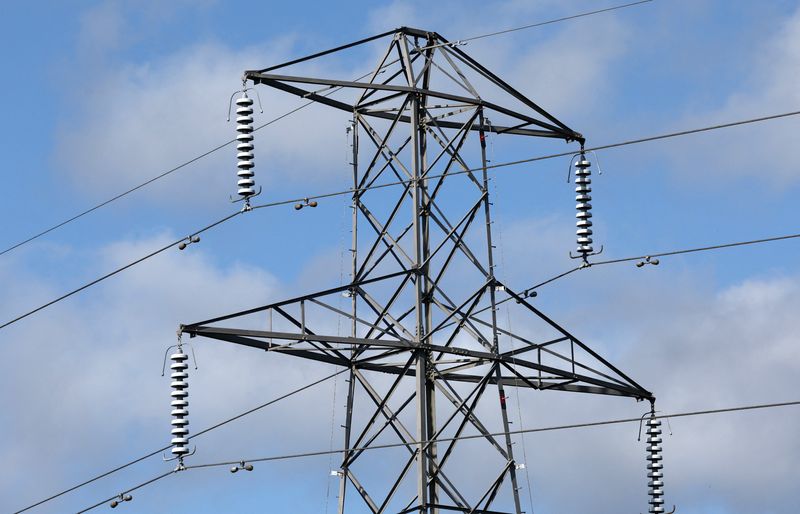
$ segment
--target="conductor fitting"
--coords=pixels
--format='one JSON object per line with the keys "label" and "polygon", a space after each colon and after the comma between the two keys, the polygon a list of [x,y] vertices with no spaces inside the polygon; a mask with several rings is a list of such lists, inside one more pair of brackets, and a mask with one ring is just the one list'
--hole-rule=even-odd
{"label": "conductor fitting", "polygon": [[111,501],[110,506],[111,508],[115,508],[123,502],[127,502],[132,500],[133,499],[132,495],[128,494],[121,494],[123,493],[119,494],[118,498]]}
{"label": "conductor fitting", "polygon": [[293,206],[295,210],[300,210],[304,208],[305,207],[310,207],[315,208],[318,206],[318,202],[314,200],[309,201],[309,199],[305,198],[302,203],[297,203]]}
{"label": "conductor fitting", "polygon": [[660,261],[656,258],[651,258],[651,256],[646,256],[644,260],[636,263],[636,267],[640,268],[646,265],[647,264],[655,265],[659,265]]}
{"label": "conductor fitting", "polygon": [[249,471],[253,471],[254,467],[252,464],[243,461],[238,465],[236,465],[230,468],[230,473],[235,473],[241,470]]}
{"label": "conductor fitting", "polygon": [[197,235],[191,235],[193,236],[188,236],[185,240],[179,243],[178,246],[179,250],[184,250],[188,245],[193,243],[197,243],[200,241],[200,237]]}

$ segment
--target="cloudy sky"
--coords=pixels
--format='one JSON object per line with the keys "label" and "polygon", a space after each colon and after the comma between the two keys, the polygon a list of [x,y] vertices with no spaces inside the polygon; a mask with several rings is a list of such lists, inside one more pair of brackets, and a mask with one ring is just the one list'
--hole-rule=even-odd
{"label": "cloudy sky", "polygon": [[[234,130],[225,120],[228,99],[242,73],[403,25],[438,31],[452,40],[615,5],[607,0],[323,2],[120,1],[30,2],[2,6],[2,178],[0,247],[5,248],[48,226],[229,140]],[[178,325],[338,284],[349,213],[342,197],[296,213],[290,206],[248,213],[204,235],[184,252],[170,251],[0,331],[0,512],[11,512],[164,445],[168,437],[168,383],[160,375],[163,354]],[[796,2],[659,0],[642,6],[471,42],[462,48],[587,138],[590,146],[800,109],[800,9]],[[541,289],[536,304],[584,340],[593,342],[659,398],[659,409],[670,412],[795,400],[800,353],[794,330],[800,287],[796,258],[800,243],[790,241],[662,259],[659,267],[622,264],[580,271]],[[800,169],[793,160],[798,119],[787,119],[599,152],[603,173],[595,182],[596,239],[610,259],[798,232],[796,194],[800,192]],[[234,152],[228,147],[57,231],[0,257],[0,323],[235,211],[227,197],[234,192]],[[796,513],[800,409],[785,409],[672,420],[672,436],[665,437],[666,501],[684,512],[715,514]],[[528,435],[523,442],[528,475],[522,481],[525,510],[539,513],[642,512],[646,509],[644,451],[633,425]],[[497,171],[493,179],[502,279],[521,290],[573,266],[573,186],[566,184],[567,157]],[[186,472],[139,491],[121,509],[131,512],[333,512],[336,492],[328,457],[259,464],[254,473],[232,475],[223,469]],[[347,188],[345,116],[308,108],[258,133],[258,178],[265,202]],[[331,373],[332,368],[207,341],[197,341],[198,370],[192,376],[192,427],[201,428]],[[198,439],[198,463],[324,449],[340,445],[343,382],[339,379]],[[536,427],[641,415],[645,406],[626,400],[523,391],[512,403],[515,426]],[[32,511],[44,513],[74,512],[170,468],[156,457]],[[566,150],[562,142],[507,144],[496,138],[492,158],[501,162]],[[355,77],[373,63],[343,57],[307,71]],[[264,121],[300,105],[295,98],[263,90]]]}

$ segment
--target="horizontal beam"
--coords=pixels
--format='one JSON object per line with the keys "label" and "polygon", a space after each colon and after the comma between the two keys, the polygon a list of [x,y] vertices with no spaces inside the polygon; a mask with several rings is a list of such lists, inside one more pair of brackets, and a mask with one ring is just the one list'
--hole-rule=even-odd
{"label": "horizontal beam", "polygon": [[265,311],[272,308],[284,306],[294,303],[317,298],[354,289],[361,286],[394,278],[408,274],[410,272],[405,270],[376,277],[359,279],[344,285],[292,298],[278,302],[261,306],[214,318],[190,324],[180,326],[181,333],[190,333],[194,328],[234,318]]}
{"label": "horizontal beam", "polygon": [[[424,350],[473,358],[487,364],[491,362],[503,363],[510,366],[528,368],[562,378],[567,382],[563,383],[553,382],[539,384],[536,378],[536,389],[554,389],[579,392],[590,392],[648,399],[652,398],[652,394],[644,389],[614,383],[526,360],[480,351],[457,347],[429,344],[418,344],[408,340],[389,340],[360,338],[302,333],[295,333],[216,327],[184,327],[183,331],[193,336],[204,336],[277,352],[290,354],[298,357],[393,374],[402,373],[408,376],[415,376],[415,372],[409,369],[404,372],[397,366],[346,359],[296,347],[282,351],[283,347],[257,338],[356,345],[378,348],[393,348],[411,351]],[[459,379],[463,376],[457,373],[443,374],[448,380],[472,382],[471,378]],[[505,385],[514,386],[515,382],[525,382],[517,377],[503,377],[499,380]],[[587,385],[574,384],[574,382],[581,382]]]}
{"label": "horizontal beam", "polygon": [[[565,132],[558,128],[491,103],[459,96],[425,90],[420,90],[406,86],[390,86],[394,88],[404,88],[413,92],[417,91],[427,93],[431,96],[458,101],[467,100],[470,105],[480,106],[500,112],[530,124],[540,126],[542,130],[509,127],[498,125],[473,125],[469,130],[499,133],[562,139],[569,141],[576,139],[572,132]],[[357,111],[364,115],[389,120],[397,119],[404,123],[411,123],[411,119],[408,115],[398,117],[388,113],[360,109],[356,106],[327,97],[314,92],[291,85],[272,77],[301,78],[276,75],[260,74],[256,72],[249,72],[258,76],[250,77],[255,83],[259,83],[317,102],[351,113]],[[437,125],[444,128],[460,129],[463,125],[456,122],[438,120]],[[320,82],[335,87],[344,87],[333,84],[347,81],[332,81]],[[380,84],[352,83],[357,84],[380,86]],[[375,87],[371,89],[382,89]]]}

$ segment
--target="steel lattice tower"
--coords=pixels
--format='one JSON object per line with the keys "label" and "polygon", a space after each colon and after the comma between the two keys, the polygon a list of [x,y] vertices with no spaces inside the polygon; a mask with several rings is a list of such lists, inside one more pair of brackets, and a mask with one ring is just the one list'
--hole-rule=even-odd
{"label": "steel lattice tower", "polygon": [[[352,113],[353,172],[351,274],[346,285],[180,327],[182,332],[349,368],[344,433],[345,452],[340,465],[338,512],[385,512],[518,514],[522,513],[512,437],[490,435],[510,431],[505,390],[512,387],[621,396],[652,401],[654,396],[533,305],[530,299],[496,277],[486,150],[486,133],[583,142],[582,137],[438,34],[406,27],[264,70],[245,72],[245,79]],[[278,70],[369,44],[380,44],[384,50],[376,68],[364,81],[334,80],[274,74]],[[513,308],[520,329],[513,331],[497,320],[500,306]],[[349,335],[333,334],[331,315],[347,318]],[[384,441],[401,442],[399,452],[361,450]],[[322,94],[335,87],[353,96],[348,102]],[[471,471],[458,464],[479,457]],[[467,434],[478,435],[468,443],[456,439]],[[365,461],[383,452],[379,460]]]}

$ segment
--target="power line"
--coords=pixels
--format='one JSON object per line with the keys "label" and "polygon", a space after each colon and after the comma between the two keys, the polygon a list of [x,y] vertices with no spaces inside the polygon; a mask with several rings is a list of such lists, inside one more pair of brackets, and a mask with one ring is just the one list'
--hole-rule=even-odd
{"label": "power line", "polygon": [[800,234],[785,235],[760,239],[722,244],[710,246],[686,249],[665,252],[648,255],[609,260],[590,263],[591,266],[596,266],[624,262],[628,261],[645,259],[648,257],[659,257],[701,252],[740,246],[752,245],[785,240],[799,238]]}
{"label": "power line", "polygon": [[[108,476],[140,462],[168,450],[171,446],[169,445],[153,451],[140,457],[89,479],[28,506],[14,513],[19,514],[27,511]],[[290,397],[337,376],[348,369],[343,369],[271,400],[204,429],[189,437],[189,439],[195,438],[262,409],[273,404]],[[113,499],[113,497],[108,500],[99,503],[88,510]],[[127,493],[133,490],[124,491]]]}
{"label": "power line", "polygon": [[183,237],[160,248],[121,267],[79,287],[30,311],[0,325],[0,330],[19,321],[56,303],[68,298],[121,272],[155,256],[175,246],[185,242],[191,242],[193,237],[213,228],[239,215],[245,211],[238,211],[223,218],[205,227],[194,232],[189,236]]}
{"label": "power line", "polygon": [[82,514],[112,501],[125,494],[128,494],[144,487],[169,476],[179,471],[178,469],[174,469],[150,479],[124,491],[94,504],[77,512],[77,514]]}
{"label": "power line", "polygon": [[[228,146],[237,140],[232,139],[209,150],[162,173],[151,178],[146,181],[112,197],[65,220],[42,231],[1,251],[0,256],[37,239],[74,221],[132,193],[149,185],[154,182],[186,167]],[[293,114],[302,109],[310,105],[315,102],[310,101],[275,118],[265,123],[254,128],[254,132],[261,129]]]}
{"label": "power line", "polygon": [[[693,253],[717,250],[735,247],[753,245],[787,240],[800,238],[800,233],[729,243],[700,247],[683,249],[615,259],[586,263],[563,272],[535,285],[530,287],[523,291],[525,295],[529,294],[533,291],[543,286],[580,270],[598,266],[634,261],[639,261],[649,258],[679,255]],[[507,301],[509,299],[503,299],[500,303]]]}
{"label": "power line", "polygon": [[648,3],[654,0],[642,0],[640,1],[624,4],[602,9],[554,19],[518,27],[502,30],[495,32],[480,35],[458,40],[458,43],[467,42],[489,37],[505,34],[518,31],[547,25],[565,21],[613,11]]}
{"label": "power line", "polygon": [[[327,455],[332,453],[336,454],[419,445],[484,438],[488,436],[495,437],[509,435],[515,435],[594,427],[618,424],[641,422],[641,416],[633,418],[626,418],[546,427],[522,429],[481,434],[466,435],[400,443],[391,443],[362,447],[334,450],[324,450],[257,458],[186,466],[186,470],[205,468],[227,466],[244,462],[252,463],[294,459]],[[688,417],[774,408],[800,405],[800,400],[784,402],[759,404],[744,406],[683,412],[668,414],[658,414],[654,416],[658,419]]]}
{"label": "power line", "polygon": [[[613,148],[693,134],[798,115],[800,111],[793,111],[784,113],[698,128],[604,145],[586,149],[585,151],[592,151]],[[300,202],[313,199],[322,199],[346,195],[384,188],[410,184],[406,179],[392,182],[355,189],[351,189],[279,201],[253,206],[252,209],[268,208]],[[183,238],[150,254],[64,295],[6,323],[0,325],[1,329],[87,288],[164,251],[188,238]],[[489,165],[485,169],[495,169],[527,163],[560,157],[574,155],[574,151],[560,153]],[[482,167],[426,176],[430,179],[458,175],[481,171]],[[231,218],[241,213],[241,210],[218,222],[194,233],[198,234]],[[580,269],[580,267],[564,273],[564,276]],[[554,281],[559,276],[546,282]],[[638,257],[634,257],[627,260],[632,260]]]}
{"label": "power line", "polygon": [[[392,443],[362,447],[334,450],[325,450],[266,457],[186,466],[180,471],[235,465],[243,462],[252,463],[294,459],[372,450],[405,447],[415,445],[428,445],[436,443],[467,440],[488,437],[494,437],[577,429],[641,422],[642,417],[635,417],[600,421],[505,431],[482,434],[476,434],[401,443]],[[657,419],[663,419],[698,416],[796,406],[800,405],[800,401],[787,401],[789,402],[770,403],[733,407],[682,412],[670,414],[657,414],[653,417]],[[177,472],[179,470],[173,470],[147,481],[123,492],[124,494],[134,491]],[[113,500],[118,496],[113,496],[78,512],[78,514],[84,513]]]}
{"label": "power line", "polygon": [[[196,162],[234,143],[236,139],[231,139],[201,154],[120,193],[69,218],[62,221],[0,251],[1,256],[81,218],[115,201],[120,199]],[[637,2],[550,20],[496,32],[471,37],[458,41],[465,42],[505,34],[511,32],[527,29],[593,15],[629,7],[653,1],[654,0],[643,0]],[[316,102],[312,100],[297,107],[255,128],[256,131],[279,121],[307,107]],[[311,93],[318,94],[329,89],[331,90],[322,96],[329,96],[335,92],[342,89],[342,87],[326,87]],[[369,76],[372,72],[370,72],[354,79],[357,81]],[[382,67],[388,66],[393,63],[388,63]]]}
{"label": "power line", "polygon": [[[728,123],[708,126],[635,139],[593,147],[585,148],[584,152],[588,152],[621,147],[716,130],[777,119],[793,116],[800,115],[800,111],[791,111],[784,113],[736,121]],[[345,190],[267,203],[254,206],[253,209],[266,208],[297,203],[305,200],[322,199],[358,193],[390,187],[409,185],[411,180],[400,180],[361,188],[352,188]],[[488,165],[484,169],[490,170],[534,162],[575,155],[576,151],[569,151]],[[425,175],[426,179],[433,179],[482,171],[484,167],[478,167],[449,172],[445,174]]]}

